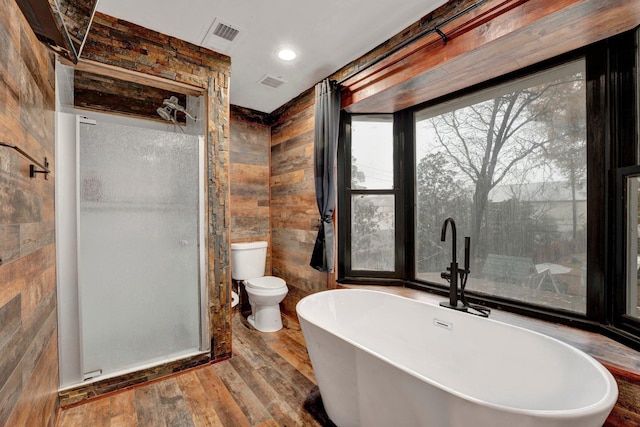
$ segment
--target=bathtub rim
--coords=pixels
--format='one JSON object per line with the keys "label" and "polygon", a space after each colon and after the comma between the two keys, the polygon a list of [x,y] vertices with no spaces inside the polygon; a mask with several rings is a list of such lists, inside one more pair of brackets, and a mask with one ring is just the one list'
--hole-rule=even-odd
{"label": "bathtub rim", "polygon": [[[619,392],[616,380],[606,368],[592,356],[577,348],[560,340],[540,332],[493,319],[474,316],[475,320],[496,323],[539,336],[541,338],[559,344],[578,356],[582,357],[603,376],[606,381],[606,390],[602,398],[591,404],[580,408],[547,410],[543,409],[529,409],[510,406],[492,402],[467,395],[398,364],[384,356],[374,352],[344,335],[330,331],[305,317],[301,310],[307,301],[327,297],[322,294],[335,291],[366,294],[370,293],[403,299],[419,304],[429,305],[439,310],[447,310],[434,302],[418,300],[399,295],[371,289],[349,289],[330,289],[307,295],[296,304],[296,313],[299,319],[326,331],[347,342],[357,348],[386,362],[409,375],[466,401],[498,410],[520,415],[545,418],[558,417],[568,418],[585,417],[599,412],[609,407],[613,408],[618,399]],[[472,314],[449,310],[453,316],[473,316]]]}

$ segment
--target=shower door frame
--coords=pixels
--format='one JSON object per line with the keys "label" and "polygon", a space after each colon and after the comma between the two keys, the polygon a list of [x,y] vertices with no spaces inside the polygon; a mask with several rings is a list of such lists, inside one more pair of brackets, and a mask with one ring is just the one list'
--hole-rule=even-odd
{"label": "shower door frame", "polygon": [[[178,360],[208,353],[211,351],[208,326],[208,288],[207,265],[206,261],[208,244],[206,230],[206,204],[207,198],[206,175],[206,143],[204,129],[202,134],[198,135],[198,223],[197,227],[198,233],[198,292],[199,314],[199,351],[176,358]],[[160,361],[149,363],[143,361],[133,368],[119,370],[94,377],[85,377],[84,360],[84,350],[82,317],[82,287],[80,281],[81,255],[77,250],[77,268],[78,318],[79,368],[79,383],[85,384],[95,380],[99,381],[159,365],[176,360],[172,358]],[[76,248],[80,248],[81,235],[80,228],[80,129],[81,124],[95,125],[97,121],[84,115],[76,114],[75,143],[75,187],[76,239]]]}

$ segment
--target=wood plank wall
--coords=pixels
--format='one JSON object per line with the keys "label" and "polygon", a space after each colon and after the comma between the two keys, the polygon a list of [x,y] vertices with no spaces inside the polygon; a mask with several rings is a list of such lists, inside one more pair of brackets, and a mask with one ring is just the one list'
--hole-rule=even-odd
{"label": "wood plank wall", "polygon": [[[41,174],[33,179],[29,177],[29,162],[8,148],[0,146],[0,425],[21,426],[25,425],[54,426],[57,407],[58,367],[57,338],[54,214],[54,176],[50,175],[47,181]],[[54,144],[55,79],[53,56],[35,37],[22,15],[14,0],[0,0],[0,141],[16,145],[39,160],[48,158],[51,168],[55,167]]]}
{"label": "wood plank wall", "polygon": [[207,171],[208,258],[209,330],[212,341],[212,359],[225,358],[231,354],[231,332],[229,242],[230,237],[229,184],[229,100],[230,58],[224,55],[107,15],[96,13],[94,20],[82,53],[82,59],[104,64],[108,67],[136,72],[153,77],[202,88],[207,98]]}
{"label": "wood plank wall", "polygon": [[271,128],[271,195],[272,269],[273,275],[283,278],[287,283],[289,291],[282,304],[283,311],[295,317],[295,307],[298,301],[306,295],[327,289],[327,273],[322,273],[309,266],[310,259],[318,229],[318,212],[315,194],[313,153],[314,147],[314,112],[315,102],[313,92],[308,91],[305,95],[278,112],[278,119]]}
{"label": "wood plank wall", "polygon": [[[230,173],[231,233],[231,242],[268,241],[267,259],[265,270],[265,275],[272,275],[271,260],[272,247],[270,217],[270,128],[267,114],[252,110],[231,105],[230,128],[230,157],[231,169]],[[248,297],[244,288],[234,284],[234,291],[240,292],[240,311],[250,311]]]}
{"label": "wood plank wall", "polygon": [[[270,220],[270,190],[269,186],[270,156],[270,127],[267,123],[266,114],[238,107],[232,106],[231,110],[230,131],[230,159],[231,169],[230,173],[231,203],[231,242],[241,242],[263,240],[271,243]],[[269,260],[266,270],[270,273],[271,269]]]}

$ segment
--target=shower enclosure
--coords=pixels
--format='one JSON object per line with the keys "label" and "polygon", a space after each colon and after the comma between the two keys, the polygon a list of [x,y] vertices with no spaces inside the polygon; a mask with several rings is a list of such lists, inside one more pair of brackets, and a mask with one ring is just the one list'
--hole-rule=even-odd
{"label": "shower enclosure", "polygon": [[[63,320],[60,330],[61,344],[61,383],[63,387],[92,379],[101,379],[207,351],[206,331],[203,325],[205,296],[201,283],[204,279],[204,210],[203,138],[199,136],[90,120],[79,115],[76,121],[75,174],[75,229],[77,285],[77,329]],[[72,156],[64,154],[58,157],[58,167]],[[60,304],[74,303],[66,293]]]}

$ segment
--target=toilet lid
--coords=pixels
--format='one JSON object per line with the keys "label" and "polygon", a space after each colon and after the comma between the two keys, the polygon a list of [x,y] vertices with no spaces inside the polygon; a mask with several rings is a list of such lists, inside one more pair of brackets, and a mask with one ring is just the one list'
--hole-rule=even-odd
{"label": "toilet lid", "polygon": [[277,277],[271,276],[265,276],[246,280],[245,285],[250,288],[259,289],[276,289],[281,288],[286,286],[286,282],[282,279]]}

